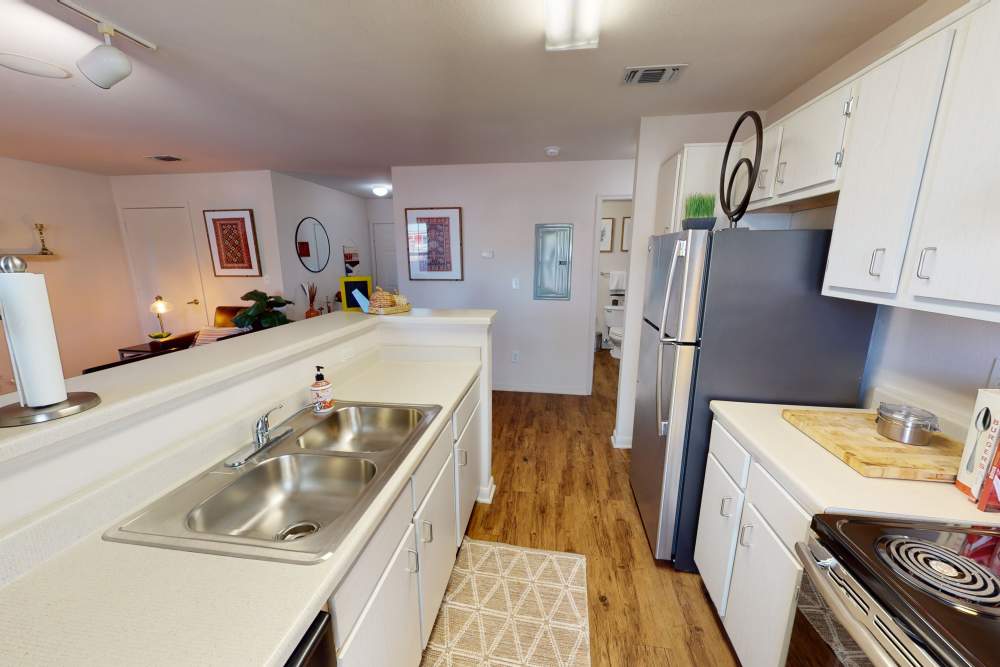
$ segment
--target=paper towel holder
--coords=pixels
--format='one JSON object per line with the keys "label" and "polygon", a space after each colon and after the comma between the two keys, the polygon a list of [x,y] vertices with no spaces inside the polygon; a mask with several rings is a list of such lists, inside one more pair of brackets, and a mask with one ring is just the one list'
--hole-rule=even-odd
{"label": "paper towel holder", "polygon": [[[33,407],[23,406],[18,403],[0,406],[0,428],[22,426],[45,422],[77,414],[94,407],[101,402],[100,398],[95,392],[67,392],[67,400],[47,406]],[[13,256],[0,257],[0,272],[20,273],[26,271],[26,263],[20,258]]]}

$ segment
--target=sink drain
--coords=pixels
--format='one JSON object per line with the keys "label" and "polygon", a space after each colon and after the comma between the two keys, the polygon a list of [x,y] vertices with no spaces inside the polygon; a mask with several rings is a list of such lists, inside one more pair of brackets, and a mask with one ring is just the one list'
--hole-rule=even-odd
{"label": "sink drain", "polygon": [[283,529],[275,535],[275,540],[285,542],[292,541],[303,538],[318,531],[320,527],[317,523],[310,521],[300,521],[292,524]]}

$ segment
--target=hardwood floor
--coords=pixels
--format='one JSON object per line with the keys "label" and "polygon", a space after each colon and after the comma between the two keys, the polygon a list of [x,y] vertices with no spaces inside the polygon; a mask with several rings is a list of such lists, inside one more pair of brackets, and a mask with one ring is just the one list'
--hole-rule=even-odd
{"label": "hardwood floor", "polygon": [[618,370],[617,361],[603,350],[595,356],[594,389],[592,396],[576,396],[495,392],[493,406],[493,467],[497,490],[493,505],[476,505],[468,531],[469,537],[535,548],[574,552],[587,556],[592,661],[595,666],[638,666],[738,665],[698,575],[677,572],[652,558],[630,489],[628,451],[613,449],[609,439],[613,430]]}

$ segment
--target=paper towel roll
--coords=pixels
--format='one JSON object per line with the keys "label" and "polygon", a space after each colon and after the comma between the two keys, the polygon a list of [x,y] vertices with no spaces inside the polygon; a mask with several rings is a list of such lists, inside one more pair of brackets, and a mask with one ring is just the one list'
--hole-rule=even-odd
{"label": "paper towel roll", "polygon": [[67,395],[51,311],[43,275],[28,273],[0,273],[0,312],[22,406],[39,407],[58,403],[67,399]]}

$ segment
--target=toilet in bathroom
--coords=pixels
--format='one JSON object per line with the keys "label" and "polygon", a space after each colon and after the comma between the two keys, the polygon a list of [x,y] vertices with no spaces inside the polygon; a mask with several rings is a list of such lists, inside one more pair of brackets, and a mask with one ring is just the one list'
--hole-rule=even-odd
{"label": "toilet in bathroom", "polygon": [[605,322],[607,329],[607,338],[611,343],[610,352],[611,356],[617,359],[621,359],[621,353],[624,330],[624,296],[620,297],[612,296],[612,303],[604,306],[605,314]]}

